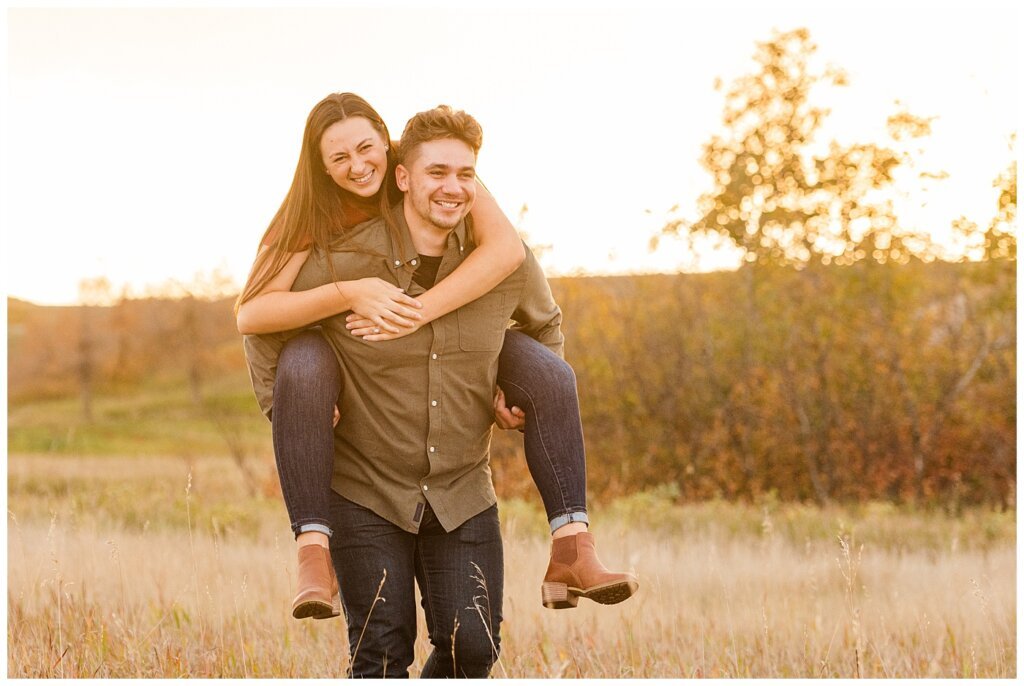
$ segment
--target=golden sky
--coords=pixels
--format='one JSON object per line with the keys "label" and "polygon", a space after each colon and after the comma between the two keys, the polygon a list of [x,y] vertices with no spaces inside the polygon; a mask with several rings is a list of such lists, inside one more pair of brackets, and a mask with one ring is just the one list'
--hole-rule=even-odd
{"label": "golden sky", "polygon": [[553,245],[541,260],[550,274],[674,270],[692,260],[669,242],[653,255],[646,247],[672,205],[693,218],[695,200],[711,183],[697,162],[702,144],[719,124],[723,101],[712,85],[751,71],[754,43],[771,37],[773,29],[809,28],[822,59],[847,69],[852,84],[825,103],[834,109],[823,138],[882,141],[896,99],[917,115],[937,117],[923,162],[951,174],[929,193],[910,192],[900,206],[904,222],[941,232],[960,214],[985,223],[996,207],[992,181],[1012,159],[1007,143],[1016,120],[1018,18],[1010,3],[875,3],[843,4],[741,2],[662,10],[653,6],[536,5],[531,9],[474,9],[474,5],[422,8],[406,3],[302,9],[267,7],[8,9],[4,103],[3,245],[7,294],[47,304],[73,302],[80,279],[99,276],[137,288],[218,268],[243,281],[261,235],[289,186],[307,113],[329,91],[354,91],[375,105],[397,136],[411,114],[443,102],[467,110],[482,123],[486,135],[478,170],[513,221],[524,202],[531,208],[523,225],[534,243]]}

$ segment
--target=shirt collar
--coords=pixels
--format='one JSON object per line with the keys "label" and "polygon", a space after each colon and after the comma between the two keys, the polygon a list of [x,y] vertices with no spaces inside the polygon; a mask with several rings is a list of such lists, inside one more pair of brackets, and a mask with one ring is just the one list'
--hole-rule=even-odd
{"label": "shirt collar", "polygon": [[[396,239],[392,238],[392,255],[390,267],[397,268],[407,265],[414,267],[418,266],[419,260],[419,254],[411,238],[411,233],[404,215],[403,204],[399,203],[392,207],[392,214],[399,229],[397,238],[398,244],[394,244]],[[451,233],[457,241],[456,246],[461,253],[467,248],[468,231],[467,224],[469,220],[468,217],[459,222]]]}

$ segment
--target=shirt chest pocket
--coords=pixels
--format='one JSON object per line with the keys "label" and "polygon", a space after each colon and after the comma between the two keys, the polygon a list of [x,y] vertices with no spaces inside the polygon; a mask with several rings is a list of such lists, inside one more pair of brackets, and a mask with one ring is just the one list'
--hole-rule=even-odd
{"label": "shirt chest pocket", "polygon": [[509,322],[509,313],[506,307],[507,293],[486,293],[485,295],[457,310],[459,348],[464,351],[492,351],[499,350],[503,343],[505,331]]}

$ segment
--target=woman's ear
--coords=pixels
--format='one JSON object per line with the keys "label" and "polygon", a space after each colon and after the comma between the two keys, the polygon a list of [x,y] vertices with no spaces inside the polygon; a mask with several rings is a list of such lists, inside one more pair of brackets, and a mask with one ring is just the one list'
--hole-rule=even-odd
{"label": "woman's ear", "polygon": [[409,189],[409,172],[403,165],[399,164],[395,169],[396,182],[399,189],[403,192],[407,192]]}

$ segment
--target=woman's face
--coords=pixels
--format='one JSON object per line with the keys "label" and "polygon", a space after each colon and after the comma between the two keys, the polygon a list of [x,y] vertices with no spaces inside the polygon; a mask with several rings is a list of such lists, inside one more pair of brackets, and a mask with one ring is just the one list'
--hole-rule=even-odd
{"label": "woman's face", "polygon": [[368,119],[360,116],[353,116],[333,124],[325,130],[320,142],[321,155],[324,168],[338,186],[361,197],[371,197],[379,190],[387,172],[387,149],[381,135]]}

